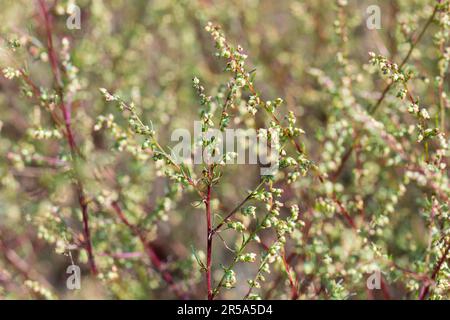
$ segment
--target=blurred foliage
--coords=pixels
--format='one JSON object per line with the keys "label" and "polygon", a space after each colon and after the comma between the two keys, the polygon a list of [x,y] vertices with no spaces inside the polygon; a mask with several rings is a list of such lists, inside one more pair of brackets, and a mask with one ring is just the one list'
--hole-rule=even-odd
{"label": "blurred foliage", "polygon": [[[450,1],[419,0],[365,1],[173,0],[76,0],[81,12],[81,29],[68,29],[66,23],[74,1],[0,0],[0,69],[0,297],[6,299],[29,298],[84,298],[123,299],[206,298],[207,229],[204,203],[209,202],[215,227],[236,207],[236,211],[212,240],[212,281],[215,296],[226,299],[255,298],[294,299],[449,299],[450,292],[448,136],[449,120]],[[200,119],[205,129],[224,124],[231,128],[273,129],[282,132],[281,171],[261,183],[259,165],[191,166],[175,167],[164,153],[175,145],[170,136],[177,127],[192,130],[194,121]],[[73,263],[82,267],[81,290],[66,289],[66,268]],[[367,6],[379,5],[382,29],[367,29]],[[381,271],[381,288],[369,291],[366,280],[375,272]],[[227,109],[225,117],[219,106],[223,100]],[[68,121],[73,132],[73,142],[68,136]],[[211,201],[204,194],[211,188]],[[86,212],[90,234],[86,234]],[[42,7],[48,10],[47,22]],[[49,48],[49,33],[54,49]]]}

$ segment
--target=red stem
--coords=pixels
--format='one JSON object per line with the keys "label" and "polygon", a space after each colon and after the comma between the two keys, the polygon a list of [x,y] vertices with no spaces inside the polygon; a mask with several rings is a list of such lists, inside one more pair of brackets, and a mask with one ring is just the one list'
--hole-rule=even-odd
{"label": "red stem", "polygon": [[425,284],[421,288],[419,296],[419,300],[424,300],[427,295],[428,295],[431,283],[431,282],[435,280],[444,262],[445,261],[450,250],[450,242],[448,242],[447,246],[442,256],[436,265],[434,269],[431,277],[431,281],[429,281]]}
{"label": "red stem", "polygon": [[47,288],[51,288],[52,287],[45,277],[38,273],[36,271],[27,261],[23,259],[18,255],[16,251],[8,247],[6,242],[0,235],[0,252],[8,263],[19,273],[26,279],[35,280]]}
{"label": "red stem", "polygon": [[353,219],[347,210],[342,204],[339,200],[338,201],[336,197],[333,193],[333,199],[337,205],[338,205],[339,209],[348,223],[350,224],[352,228],[356,230],[357,228],[355,223]]}
{"label": "red stem", "polygon": [[207,188],[207,193],[205,201],[206,210],[207,230],[207,264],[206,277],[208,297],[208,301],[213,299],[213,294],[211,280],[211,274],[212,252],[212,238],[213,234],[211,214],[210,199],[211,201],[211,187],[209,184]]}
{"label": "red stem", "polygon": [[61,88],[62,84],[60,72],[58,65],[58,62],[55,50],[54,49],[52,37],[52,25],[51,18],[47,10],[46,5],[44,0],[38,0],[41,9],[44,17],[46,31],[47,39],[48,53],[52,72],[57,83],[57,86]]}
{"label": "red stem", "polygon": [[388,285],[387,284],[382,275],[381,278],[381,289],[385,300],[391,300],[391,296]]}
{"label": "red stem", "polygon": [[[66,136],[70,149],[74,166],[76,166],[77,152],[77,147],[71,125],[71,113],[70,102],[67,106],[64,100],[64,92],[57,55],[54,49],[52,38],[52,27],[51,18],[47,10],[46,5],[44,0],[38,0],[44,19],[47,38],[47,47],[52,72],[56,83],[57,91],[61,100],[60,107],[63,114],[64,122],[67,133]],[[88,209],[83,186],[79,178],[77,178],[76,184],[78,195],[78,199],[82,212],[84,239],[88,256],[88,260],[92,274],[96,275],[98,273],[93,252],[89,226],[89,222]]]}
{"label": "red stem", "polygon": [[89,224],[88,212],[88,208],[87,204],[82,187],[81,183],[78,183],[78,199],[82,210],[83,230],[86,239],[85,240],[86,249],[88,256],[88,260],[92,274],[96,275],[98,272],[95,261],[95,257],[94,257],[91,239]]}
{"label": "red stem", "polygon": [[298,291],[298,284],[297,280],[294,280],[291,273],[290,268],[291,268],[286,258],[285,252],[283,250],[282,257],[283,263],[288,276],[288,278],[291,288],[291,299],[293,300],[297,300],[299,296]]}
{"label": "red stem", "polygon": [[187,299],[186,294],[181,291],[174,281],[172,276],[169,271],[165,270],[164,264],[151,245],[146,239],[144,234],[141,229],[134,225],[129,222],[122,210],[118,202],[116,201],[112,203],[112,207],[116,212],[120,220],[132,231],[134,235],[138,237],[144,247],[145,253],[146,253],[155,269],[160,273],[164,281],[168,284],[169,288],[173,291],[178,298],[183,299]]}

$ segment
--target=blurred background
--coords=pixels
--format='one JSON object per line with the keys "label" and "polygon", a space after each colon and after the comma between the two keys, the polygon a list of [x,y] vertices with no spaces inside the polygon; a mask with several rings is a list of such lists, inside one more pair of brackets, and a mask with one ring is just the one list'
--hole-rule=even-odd
{"label": "blurred background", "polygon": [[[139,241],[104,204],[120,197],[127,215],[132,222],[146,216],[146,236],[181,286],[190,290],[191,298],[205,298],[204,277],[194,256],[204,258],[205,236],[204,208],[197,206],[198,196],[191,190],[184,190],[163,176],[155,162],[122,149],[117,133],[110,130],[94,130],[98,117],[112,115],[119,127],[126,132],[127,122],[113,104],[105,102],[98,88],[105,88],[134,103],[144,122],[152,123],[161,144],[171,146],[170,135],[177,128],[193,129],[193,121],[199,118],[199,100],[192,86],[192,77],[199,77],[208,94],[214,94],[230,79],[223,60],[216,58],[213,40],[204,28],[209,20],[220,25],[230,43],[243,46],[249,71],[255,69],[255,85],[265,99],[283,98],[285,102],[279,113],[295,112],[298,126],[306,132],[300,137],[309,158],[325,174],[338,170],[345,153],[354,141],[356,131],[361,133],[356,156],[351,156],[336,181],[320,184],[312,173],[290,185],[278,183],[284,189],[283,202],[298,204],[311,234],[298,232],[287,244],[286,253],[294,253],[290,263],[300,282],[301,299],[356,298],[415,298],[422,282],[420,275],[427,272],[440,254],[429,249],[432,240],[448,231],[446,219],[439,229],[430,229],[427,221],[434,204],[448,213],[448,173],[445,169],[433,176],[410,178],[408,166],[423,161],[423,149],[410,132],[416,121],[407,114],[408,102],[396,99],[396,89],[388,93],[379,112],[368,120],[357,121],[358,110],[368,110],[379,98],[388,81],[369,63],[369,52],[380,54],[399,64],[408,52],[410,45],[432,14],[435,2],[427,0],[359,1],[179,0],[91,0],[65,1],[45,1],[53,20],[53,42],[60,59],[70,54],[66,68],[72,91],[72,124],[79,147],[86,157],[80,169],[88,200],[93,245],[101,275],[96,279],[89,275],[86,252],[78,247],[83,240],[81,213],[67,164],[69,153],[66,141],[57,134],[42,137],[38,131],[55,129],[49,112],[30,99],[20,82],[0,77],[0,298],[56,298],[151,299],[175,298],[147,260]],[[26,68],[34,82],[50,96],[54,82],[49,62],[45,25],[36,0],[0,0],[0,67]],[[410,86],[434,119],[439,112],[436,78],[439,74],[440,50],[433,40],[440,29],[438,23],[433,23],[412,53],[407,66],[415,75]],[[213,192],[213,212],[223,215],[240,202],[259,182],[259,166],[237,165],[226,167],[222,181]],[[276,267],[259,292],[263,298],[289,299],[289,285],[281,267]],[[257,264],[237,264],[235,289],[222,291],[220,298],[243,298],[248,288],[246,281],[256,273]],[[218,237],[214,244],[213,271],[216,282],[233,256]],[[354,233],[330,201],[334,193],[366,234],[360,237]],[[68,290],[66,269],[73,259],[82,269],[82,290]],[[368,293],[365,280],[377,268],[382,268],[384,289]],[[381,28],[372,30],[367,27],[369,5],[380,7]],[[398,159],[398,152],[386,143],[384,132],[396,139],[411,158],[409,163]],[[65,25],[75,3],[81,10],[80,29],[70,29]],[[259,113],[254,122],[236,120],[231,127],[260,126],[270,120]],[[224,239],[232,248],[239,236],[224,232]],[[6,48],[14,38],[21,44],[15,51]],[[262,233],[263,241],[270,241],[272,235]],[[449,297],[447,286],[439,295]],[[236,113],[243,114],[245,108],[237,106]],[[431,143],[430,150],[437,150],[439,145]],[[449,82],[444,81],[444,90],[448,92]]]}

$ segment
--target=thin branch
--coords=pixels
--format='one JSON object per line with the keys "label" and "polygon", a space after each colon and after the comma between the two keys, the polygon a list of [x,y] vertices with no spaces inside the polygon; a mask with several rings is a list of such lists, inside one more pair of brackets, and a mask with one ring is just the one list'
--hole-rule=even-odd
{"label": "thin branch", "polygon": [[285,270],[287,274],[288,278],[291,288],[291,299],[293,300],[297,300],[299,296],[298,287],[298,282],[297,280],[293,278],[291,270],[291,268],[287,259],[286,260],[286,255],[284,250],[283,249],[282,255],[282,259]]}
{"label": "thin branch", "polygon": [[442,256],[437,263],[435,267],[431,276],[431,281],[427,281],[427,283],[423,285],[420,291],[419,296],[419,300],[424,300],[428,294],[430,290],[431,283],[435,281],[438,274],[441,269],[443,264],[447,258],[448,255],[450,250],[450,241],[447,241],[447,246]]}
{"label": "thin branch", "polygon": [[169,271],[165,268],[164,264],[151,245],[146,239],[144,234],[141,229],[134,225],[127,219],[118,202],[116,201],[111,204],[111,205],[114,210],[119,218],[133,233],[133,234],[139,238],[150,261],[154,267],[161,275],[163,279],[178,298],[183,299],[187,298],[186,294],[182,291],[174,281],[173,277]]}
{"label": "thin branch", "polygon": [[66,135],[72,157],[73,168],[75,173],[76,183],[76,187],[78,195],[78,201],[81,208],[82,214],[84,239],[90,267],[92,274],[96,275],[98,272],[94,257],[91,239],[89,224],[88,206],[83,186],[81,181],[77,174],[77,166],[78,150],[71,125],[71,110],[70,103],[66,104],[64,96],[64,90],[57,56],[53,45],[52,34],[52,22],[44,0],[38,0],[38,2],[44,18],[45,26],[47,37],[47,49],[52,71],[56,84],[57,91],[60,98],[60,107],[63,114],[64,122],[66,129]]}
{"label": "thin branch", "polygon": [[8,247],[5,241],[0,236],[0,252],[3,256],[6,261],[24,278],[28,280],[34,280],[38,282],[42,285],[47,288],[52,288],[51,284],[47,280],[47,279],[40,274],[26,261],[19,256],[16,251]]}
{"label": "thin branch", "polygon": [[207,257],[206,274],[207,290],[207,294],[208,300],[213,300],[213,295],[211,279],[211,275],[212,253],[212,241],[213,235],[212,231],[211,206],[211,186],[209,183],[207,187],[207,192],[205,200],[205,209],[207,225]]}
{"label": "thin branch", "polygon": [[[412,41],[410,48],[407,54],[402,61],[399,66],[400,71],[408,61],[413,51],[424,35],[426,31],[433,21],[438,11],[438,3],[434,8],[432,15],[429,18],[416,39]],[[348,160],[354,149],[354,145],[352,144],[349,149],[345,152],[340,164],[336,171],[331,175],[331,180],[334,181],[337,179],[342,172],[345,165]],[[373,106],[373,107],[369,109],[368,114],[372,115],[378,110],[381,104],[384,100],[394,83],[392,82],[386,86],[377,102]],[[356,141],[359,139],[353,139]]]}
{"label": "thin branch", "polygon": [[219,231],[227,221],[231,219],[246,202],[250,200],[253,196],[259,189],[264,183],[264,181],[263,181],[258,184],[258,185],[248,196],[237,205],[234,209],[230,211],[222,221],[213,229],[212,228],[212,233],[213,235]]}

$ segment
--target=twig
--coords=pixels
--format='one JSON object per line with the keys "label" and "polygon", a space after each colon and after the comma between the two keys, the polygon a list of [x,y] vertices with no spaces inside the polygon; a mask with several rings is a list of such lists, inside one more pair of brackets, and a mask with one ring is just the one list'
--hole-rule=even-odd
{"label": "twig", "polygon": [[249,200],[253,197],[253,196],[259,189],[264,183],[264,181],[263,181],[258,184],[258,185],[248,196],[237,205],[234,209],[230,211],[224,219],[211,231],[213,235],[219,231],[228,220],[232,218],[235,213]]}
{"label": "twig", "polygon": [[205,207],[207,226],[207,259],[206,272],[207,292],[208,300],[212,300],[213,296],[211,280],[211,275],[212,253],[212,241],[213,233],[211,215],[211,186],[212,185],[208,184],[206,197],[204,201],[205,203]]}
{"label": "twig", "polygon": [[[433,12],[429,19],[427,21],[420,33],[416,39],[412,41],[410,48],[407,54],[402,61],[399,66],[400,71],[409,59],[413,51],[424,35],[426,31],[434,19],[438,10],[438,5],[435,5]],[[345,165],[348,160],[354,149],[354,145],[352,144],[349,149],[345,152],[340,164],[336,171],[331,175],[331,180],[335,181],[342,172]],[[369,109],[368,114],[373,115],[377,111],[381,104],[384,100],[387,94],[393,85],[395,83],[391,82],[386,86],[381,95],[373,107]],[[354,140],[357,141],[357,139]]]}
{"label": "twig", "polygon": [[48,281],[41,275],[36,271],[12,249],[8,247],[4,240],[0,236],[0,251],[7,262],[19,273],[27,280],[36,280],[46,288],[50,288],[52,287]]}
{"label": "twig", "polygon": [[60,107],[63,114],[64,122],[66,129],[67,136],[67,141],[69,145],[72,157],[73,168],[76,176],[76,187],[78,195],[78,200],[82,213],[84,239],[90,267],[92,274],[96,275],[98,272],[94,257],[91,239],[89,224],[88,206],[83,186],[81,181],[77,174],[77,156],[78,150],[71,125],[71,112],[70,103],[66,104],[64,96],[64,92],[59,65],[55,50],[53,45],[52,34],[52,27],[51,18],[49,14],[44,0],[38,0],[38,2],[44,18],[45,26],[47,37],[47,49],[52,71],[56,84],[57,91],[61,100],[60,103]]}
{"label": "twig", "polygon": [[450,250],[450,241],[447,241],[447,246],[442,256],[437,263],[435,267],[431,276],[431,281],[427,281],[427,283],[423,285],[420,291],[419,296],[419,300],[424,300],[427,295],[428,295],[431,283],[435,280],[445,260],[446,260]]}
{"label": "twig", "polygon": [[292,274],[290,270],[291,268],[287,259],[286,260],[286,255],[284,250],[283,249],[282,255],[282,259],[284,267],[286,271],[291,288],[291,299],[293,300],[297,300],[299,296],[298,289],[298,281],[292,277]]}
{"label": "twig", "polygon": [[174,281],[173,277],[169,271],[165,269],[164,265],[160,258],[155,251],[151,245],[146,239],[144,234],[141,229],[131,223],[126,217],[117,201],[114,201],[111,205],[114,210],[121,221],[132,231],[134,235],[138,237],[142,244],[146,253],[155,269],[160,273],[163,279],[178,298],[183,299],[187,298],[186,294],[180,289]]}

